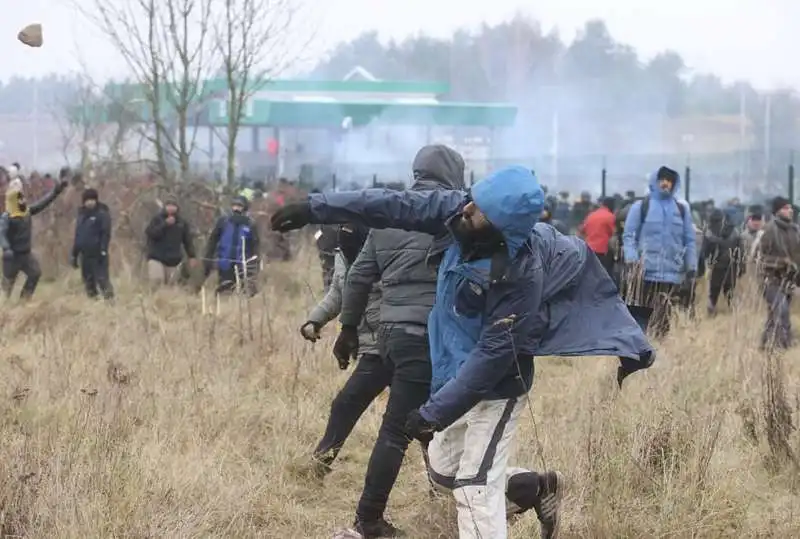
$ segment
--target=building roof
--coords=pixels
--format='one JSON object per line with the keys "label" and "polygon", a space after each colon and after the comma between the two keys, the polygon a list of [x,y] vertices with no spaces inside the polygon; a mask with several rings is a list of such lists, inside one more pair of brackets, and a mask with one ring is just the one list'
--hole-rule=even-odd
{"label": "building roof", "polygon": [[[242,125],[253,125],[281,127],[299,127],[340,128],[349,117],[353,127],[364,126],[369,124],[388,125],[490,126],[496,127],[513,125],[518,110],[514,105],[446,102],[436,103],[421,103],[389,101],[346,102],[342,101],[325,101],[255,100],[249,115],[243,118]],[[227,116],[224,111],[214,107],[209,116],[209,122],[213,125],[227,125]]]}
{"label": "building roof", "polygon": [[[348,80],[332,81],[297,80],[275,80],[262,82],[255,90],[241,124],[256,126],[341,128],[345,122],[357,127],[375,123],[387,125],[483,126],[496,127],[513,125],[518,109],[512,104],[439,102],[436,96],[449,92],[449,84],[442,82],[407,81],[389,81],[379,80],[362,68],[354,68]],[[207,80],[198,94],[209,114],[203,114],[203,120],[212,125],[227,125],[228,118],[224,101],[227,94],[227,85],[224,79]],[[149,116],[143,89],[140,85],[124,83],[107,85],[105,94],[112,101],[119,99],[128,103],[124,109],[142,111],[142,118]],[[73,111],[80,115],[102,122],[114,117],[114,110],[100,111]],[[171,106],[166,102],[163,110],[171,110]]]}

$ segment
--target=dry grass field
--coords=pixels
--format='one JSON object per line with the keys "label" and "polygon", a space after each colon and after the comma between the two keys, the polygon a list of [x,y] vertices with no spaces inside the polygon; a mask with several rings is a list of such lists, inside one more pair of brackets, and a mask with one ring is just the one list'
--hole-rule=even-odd
{"label": "dry grass field", "polygon": [[[304,255],[301,262],[271,265],[262,275],[264,292],[245,306],[236,297],[222,302],[220,316],[202,314],[200,297],[169,290],[155,297],[140,293],[129,276],[117,275],[118,302],[111,306],[84,299],[76,271],[42,287],[31,304],[4,304],[0,312],[0,536],[38,539],[79,538],[328,538],[337,527],[350,525],[370,449],[379,426],[384,398],[365,414],[322,489],[306,478],[301,469],[325,424],[330,401],[348,375],[338,370],[330,352],[336,328],[327,327],[323,341],[313,346],[302,341],[297,330],[321,289],[316,256]],[[627,380],[623,392],[616,391],[613,358],[539,358],[531,406],[518,437],[516,461],[523,465],[561,469],[573,482],[565,503],[564,538],[711,538],[800,537],[800,436],[792,426],[800,420],[800,352],[792,351],[781,360],[766,360],[755,348],[764,313],[761,304],[748,297],[736,313],[725,312],[713,320],[683,321],[660,347],[656,366]],[[390,502],[388,517],[418,539],[456,537],[450,498],[429,501],[421,454],[413,445]],[[511,538],[539,537],[534,514],[513,522]]]}

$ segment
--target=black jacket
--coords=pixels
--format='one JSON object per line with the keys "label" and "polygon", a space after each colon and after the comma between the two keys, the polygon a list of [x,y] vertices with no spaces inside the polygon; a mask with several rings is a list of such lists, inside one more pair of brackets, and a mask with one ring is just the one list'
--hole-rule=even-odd
{"label": "black jacket", "polygon": [[146,229],[147,245],[147,258],[161,263],[169,267],[179,266],[183,258],[184,249],[188,258],[196,258],[196,253],[194,247],[190,224],[178,214],[175,223],[171,225],[166,223],[167,214],[160,211],[151,221]]}
{"label": "black jacket", "polygon": [[[29,205],[28,211],[25,215],[13,216],[8,206],[0,218],[0,247],[4,252],[9,250],[17,254],[29,254],[32,249],[32,217],[45,210],[60,194],[66,188],[66,183],[57,185],[54,189],[42,198]],[[7,207],[9,201],[7,196]]]}
{"label": "black jacket", "polygon": [[108,252],[111,235],[112,222],[108,207],[99,201],[95,208],[90,209],[83,207],[79,208],[76,220],[75,237],[72,252],[73,257],[82,256],[86,258],[91,257],[96,257]]}

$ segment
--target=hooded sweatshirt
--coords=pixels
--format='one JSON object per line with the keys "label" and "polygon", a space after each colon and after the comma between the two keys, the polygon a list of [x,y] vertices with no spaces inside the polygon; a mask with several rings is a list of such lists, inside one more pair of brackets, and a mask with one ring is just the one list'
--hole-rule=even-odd
{"label": "hooded sweatshirt", "polygon": [[526,393],[532,385],[534,355],[617,356],[630,359],[641,368],[649,367],[655,356],[640,326],[627,309],[610,277],[585,243],[577,237],[560,235],[549,225],[535,224],[543,206],[543,193],[534,175],[526,167],[510,167],[499,170],[473,187],[470,194],[452,190],[392,192],[377,190],[309,196],[312,224],[358,222],[373,228],[392,226],[437,235],[456,219],[471,198],[503,238],[489,257],[465,257],[460,242],[451,241],[438,268],[435,302],[428,321],[432,368],[432,395],[419,413],[444,429],[482,400],[512,398]]}
{"label": "hooded sweatshirt", "polygon": [[[658,187],[658,173],[654,171],[649,180],[649,207],[643,223],[642,220],[642,201],[635,202],[630,208],[626,217],[623,235],[623,247],[624,259],[626,263],[642,262],[644,266],[644,280],[650,282],[681,284],[684,280],[687,272],[697,272],[697,241],[690,208],[685,202],[676,199],[675,194],[680,191],[681,180],[678,174],[670,192],[665,194]],[[682,216],[678,204],[685,206]]]}
{"label": "hooded sweatshirt", "polygon": [[[382,294],[380,306],[380,319],[382,323],[407,324],[425,326],[436,295],[436,265],[451,242],[448,234],[444,230],[435,236],[420,232],[413,232],[397,229],[371,230],[359,257],[349,270],[348,281],[344,294],[340,322],[346,326],[358,326],[366,308],[373,283],[380,281]],[[461,190],[465,189],[464,178],[464,160],[458,153],[444,145],[432,145],[421,148],[413,162],[414,183],[410,190],[423,191],[447,189]]]}

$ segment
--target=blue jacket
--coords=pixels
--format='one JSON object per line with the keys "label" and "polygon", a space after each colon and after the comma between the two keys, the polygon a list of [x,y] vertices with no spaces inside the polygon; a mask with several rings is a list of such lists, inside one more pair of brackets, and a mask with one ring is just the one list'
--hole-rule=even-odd
{"label": "blue jacket", "polygon": [[[224,272],[229,271],[236,266],[241,268],[243,259],[247,262],[248,272],[252,271],[259,253],[260,241],[256,223],[246,214],[223,216],[218,220],[208,240],[205,255],[206,260],[216,260],[218,270]],[[206,272],[211,269],[207,265]]]}
{"label": "blue jacket", "polygon": [[[697,259],[696,236],[689,205],[683,201],[676,199],[674,193],[679,192],[680,176],[669,194],[662,193],[657,186],[658,180],[654,172],[650,178],[649,206],[644,223],[640,222],[642,202],[638,201],[631,206],[626,217],[623,236],[623,252],[625,262],[643,261],[645,281],[679,284],[683,282],[687,271],[697,272]],[[683,205],[685,209],[683,218],[677,204]]]}
{"label": "blue jacket", "polygon": [[442,429],[448,426],[482,400],[520,396],[529,390],[533,379],[533,355],[622,356],[649,366],[654,354],[640,327],[627,310],[610,278],[582,240],[560,234],[547,224],[536,224],[543,202],[543,194],[536,178],[524,167],[508,167],[475,184],[469,195],[461,191],[399,192],[372,189],[358,192],[310,195],[309,199],[313,223],[341,223],[357,220],[373,228],[393,227],[436,234],[443,231],[471,198],[504,237],[506,252],[491,258],[465,259],[458,242],[450,244],[439,267],[436,300],[429,319],[432,371],[432,396],[419,412]]}

